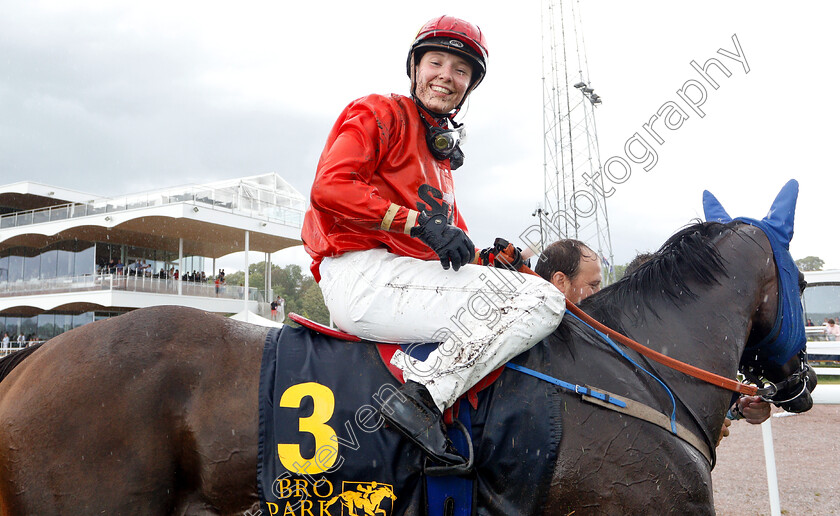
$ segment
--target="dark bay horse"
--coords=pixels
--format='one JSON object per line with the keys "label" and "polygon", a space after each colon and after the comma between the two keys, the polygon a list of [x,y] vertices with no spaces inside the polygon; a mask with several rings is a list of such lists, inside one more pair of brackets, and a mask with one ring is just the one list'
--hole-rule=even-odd
{"label": "dark bay horse", "polygon": [[[256,471],[259,414],[257,396],[261,357],[267,329],[186,308],[168,306],[136,310],[123,316],[86,325],[56,337],[34,351],[0,381],[0,515],[170,515],[258,514]],[[752,224],[697,223],[674,236],[639,271],[583,302],[582,308],[602,322],[667,355],[730,378],[762,350],[752,348],[774,329],[780,301],[777,270],[768,237]],[[583,402],[575,395],[557,390],[564,404],[563,433],[548,494],[537,513],[550,515],[585,514],[714,514],[710,463],[697,449],[655,425]],[[672,403],[662,386],[621,357],[582,324],[567,316],[557,330],[537,347],[552,354],[548,363],[532,364],[527,355],[520,361],[567,381],[601,388],[668,413]],[[705,441],[716,442],[732,393],[625,352],[639,364],[658,375],[674,394],[676,418]],[[780,365],[757,359],[750,366],[775,383],[798,371],[798,355]],[[787,405],[797,411],[811,407],[808,389],[790,388],[800,395]],[[395,506],[393,514],[420,514],[419,509]],[[478,498],[478,514],[497,514]],[[367,368],[385,370],[373,352]],[[502,376],[522,374],[508,369]]]}

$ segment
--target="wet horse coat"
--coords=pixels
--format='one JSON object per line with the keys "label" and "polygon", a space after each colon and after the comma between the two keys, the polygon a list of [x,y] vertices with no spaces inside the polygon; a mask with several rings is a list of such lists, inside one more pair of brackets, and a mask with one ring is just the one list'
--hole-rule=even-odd
{"label": "wet horse coat", "polygon": [[[24,360],[0,384],[0,513],[4,516],[31,514],[256,514],[259,499],[256,476],[259,434],[258,381],[267,330],[186,308],[156,307],[91,324],[57,336]],[[739,223],[695,225],[675,236],[639,272],[583,302],[582,308],[602,322],[659,351],[724,376],[734,377],[746,345],[760,342],[774,327],[778,305],[776,273],[771,246],[760,229]],[[531,514],[625,514],[632,513],[713,514],[710,464],[692,447],[657,426],[582,402],[576,395],[549,389],[562,408],[564,428],[549,485]],[[620,357],[582,325],[567,318],[551,336],[516,361],[540,363],[538,369],[567,381],[599,387],[669,413],[672,401],[659,384]],[[719,431],[731,396],[725,391],[627,354],[658,375],[676,396],[675,418],[711,443]],[[491,450],[478,468],[505,485],[505,470]],[[505,507],[479,498],[477,514],[502,514]],[[508,404],[533,403],[534,389],[517,389]],[[422,506],[402,506],[397,498],[393,513],[422,514]],[[353,368],[362,371],[384,367],[372,351],[370,360]],[[346,488],[369,496],[377,488],[370,483]],[[771,380],[784,378],[784,372],[767,371]],[[330,419],[310,423],[334,425]],[[505,371],[501,380],[519,372]],[[338,511],[338,500],[327,511]]]}

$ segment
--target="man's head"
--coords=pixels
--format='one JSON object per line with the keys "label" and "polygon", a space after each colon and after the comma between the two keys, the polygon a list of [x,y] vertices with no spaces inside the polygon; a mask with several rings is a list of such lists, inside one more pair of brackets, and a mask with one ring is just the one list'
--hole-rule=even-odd
{"label": "man's head", "polygon": [[597,254],[582,242],[572,239],[564,239],[553,243],[544,250],[539,259],[535,272],[558,288],[570,302],[577,304],[587,297],[598,292],[601,287],[601,265]]}
{"label": "man's head", "polygon": [[625,276],[632,274],[634,272],[645,263],[649,261],[654,257],[654,253],[639,253],[631,261],[627,266],[625,270]]}
{"label": "man's head", "polygon": [[[421,28],[409,50],[406,65],[408,75],[411,80],[411,94],[427,109],[442,116],[457,113],[467,96],[482,80],[486,72],[488,54],[486,41],[480,29],[471,23],[449,16],[442,16],[429,21]],[[463,92],[453,92],[453,102],[426,104],[427,98],[421,97],[420,93],[427,93],[422,88],[429,85],[431,68],[427,66],[423,68],[425,75],[420,73],[421,65],[427,53],[433,52],[458,58],[449,62],[453,65],[452,72],[462,73],[466,64],[469,69],[469,75],[466,79]]]}

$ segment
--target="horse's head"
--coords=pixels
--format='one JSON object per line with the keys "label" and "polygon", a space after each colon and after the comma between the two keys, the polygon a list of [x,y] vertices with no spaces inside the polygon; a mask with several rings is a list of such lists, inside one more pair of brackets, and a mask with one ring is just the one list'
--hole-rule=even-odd
{"label": "horse's head", "polygon": [[[751,331],[739,367],[747,379],[757,384],[763,398],[790,412],[805,412],[814,405],[810,393],[816,387],[817,381],[816,375],[807,362],[805,351],[806,340],[804,328],[804,313],[800,298],[805,285],[803,276],[795,264],[789,250],[790,241],[793,235],[793,222],[799,183],[792,179],[782,189],[774,201],[767,216],[761,220],[742,218],[734,219],[761,229],[769,241],[775,265],[775,281],[769,282],[751,322]],[[706,219],[727,223],[733,220],[712,194],[706,191],[702,197]]]}

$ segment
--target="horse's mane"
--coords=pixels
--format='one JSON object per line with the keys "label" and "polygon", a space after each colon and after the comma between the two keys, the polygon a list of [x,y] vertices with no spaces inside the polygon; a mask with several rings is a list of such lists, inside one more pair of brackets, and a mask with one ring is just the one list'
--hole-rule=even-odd
{"label": "horse's mane", "polygon": [[13,369],[21,362],[39,348],[44,343],[39,343],[12,353],[7,356],[0,359],[0,381],[10,374]]}
{"label": "horse's mane", "polygon": [[698,296],[690,289],[691,284],[709,285],[718,283],[717,276],[725,270],[723,260],[713,242],[721,234],[732,230],[734,223],[724,224],[716,222],[697,222],[673,234],[652,257],[635,271],[596,294],[588,298],[581,304],[581,308],[603,323],[619,331],[623,331],[619,323],[621,313],[636,318],[644,316],[640,310],[642,304],[655,315],[657,306],[662,302],[681,304]]}

